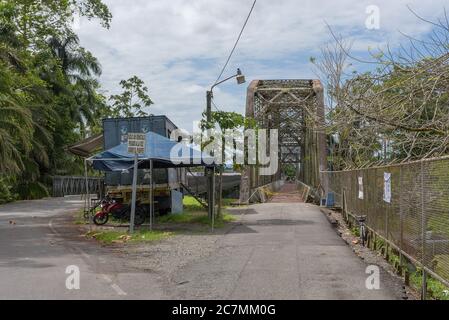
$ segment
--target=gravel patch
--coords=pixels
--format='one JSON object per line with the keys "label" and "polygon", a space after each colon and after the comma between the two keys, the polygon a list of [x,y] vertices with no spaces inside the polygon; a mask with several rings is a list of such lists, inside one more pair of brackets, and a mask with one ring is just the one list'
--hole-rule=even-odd
{"label": "gravel patch", "polygon": [[[216,229],[212,233],[209,227],[199,226],[196,224],[171,224],[170,230],[176,233],[172,236],[159,242],[128,244],[115,246],[114,251],[120,255],[128,268],[150,273],[156,273],[170,282],[173,275],[180,269],[192,262],[207,257],[216,251],[219,247],[219,240],[239,224],[238,220],[233,222],[226,223],[224,227]],[[164,226],[158,226],[157,230],[169,230]]]}

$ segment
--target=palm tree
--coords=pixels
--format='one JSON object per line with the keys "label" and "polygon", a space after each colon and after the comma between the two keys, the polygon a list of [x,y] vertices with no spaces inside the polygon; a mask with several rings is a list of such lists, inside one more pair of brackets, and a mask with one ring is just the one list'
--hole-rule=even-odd
{"label": "palm tree", "polygon": [[0,94],[0,172],[4,174],[16,174],[25,168],[22,158],[24,153],[29,151],[32,146],[30,142],[32,137],[33,123],[31,112],[17,103],[13,98],[4,94]]}
{"label": "palm tree", "polygon": [[65,39],[61,39],[54,37],[49,40],[49,47],[52,49],[54,56],[60,59],[62,70],[72,84],[86,79],[86,77],[96,76],[100,76],[102,71],[100,63],[90,52],[79,46],[79,37],[73,33],[68,35]]}
{"label": "palm tree", "polygon": [[18,53],[20,46],[20,42],[15,33],[14,34],[14,29],[11,25],[4,23],[0,23],[0,61],[2,61],[7,65],[17,71],[23,72],[25,69],[24,65],[20,58]]}
{"label": "palm tree", "polygon": [[64,39],[54,37],[50,39],[48,44],[55,58],[59,60],[62,71],[70,88],[68,91],[75,102],[71,107],[70,112],[73,120],[79,124],[81,132],[84,135],[86,124],[91,125],[95,122],[94,110],[97,103],[96,96],[96,89],[98,85],[97,81],[92,77],[96,76],[100,76],[102,72],[100,62],[90,52],[79,46],[79,39],[77,35],[72,33]]}
{"label": "palm tree", "polygon": [[0,175],[7,176],[12,176],[24,173],[25,169],[30,170],[30,166],[25,164],[24,161],[37,161],[42,164],[48,163],[48,150],[52,144],[49,131],[42,124],[48,123],[47,119],[43,119],[49,112],[42,112],[42,105],[38,105],[48,94],[47,89],[41,85],[37,79],[29,72],[25,61],[29,61],[30,56],[24,51],[20,41],[11,26],[0,22]]}

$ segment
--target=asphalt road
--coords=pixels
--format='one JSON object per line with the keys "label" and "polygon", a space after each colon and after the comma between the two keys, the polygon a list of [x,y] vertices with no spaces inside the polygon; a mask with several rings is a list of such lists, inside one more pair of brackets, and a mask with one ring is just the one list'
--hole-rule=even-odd
{"label": "asphalt road", "polygon": [[169,293],[174,297],[184,299],[311,299],[400,299],[402,286],[401,281],[380,269],[380,290],[368,290],[365,284],[367,277],[367,264],[355,255],[351,249],[337,234],[318,207],[303,203],[266,203],[251,206],[242,212],[242,223],[220,240],[219,247],[214,254],[203,260],[193,263],[179,270],[172,282],[185,283]]}
{"label": "asphalt road", "polygon": [[[305,203],[271,203],[254,205],[243,211],[241,222],[224,235],[217,238],[216,247],[212,254],[179,267],[177,271],[170,275],[147,272],[130,267],[120,255],[80,236],[78,228],[70,224],[71,212],[82,207],[82,201],[77,197],[27,201],[0,206],[0,299],[206,299],[399,299],[399,285],[390,275],[381,272],[381,290],[369,290],[365,288],[366,266],[338,236],[318,208]],[[76,265],[80,271],[80,289],[70,290],[66,288],[66,267]]]}
{"label": "asphalt road", "polygon": [[[154,284],[155,276],[148,277],[134,271],[124,269],[119,258],[114,256],[109,250],[81,237],[78,228],[70,224],[72,213],[82,207],[84,202],[78,197],[55,198],[33,201],[22,201],[0,206],[0,299],[140,299],[144,298],[153,299],[161,298],[161,291],[147,289],[158,287]],[[67,277],[74,273],[66,274],[67,266],[78,266],[80,273],[80,283],[79,289],[67,289],[66,284]]]}

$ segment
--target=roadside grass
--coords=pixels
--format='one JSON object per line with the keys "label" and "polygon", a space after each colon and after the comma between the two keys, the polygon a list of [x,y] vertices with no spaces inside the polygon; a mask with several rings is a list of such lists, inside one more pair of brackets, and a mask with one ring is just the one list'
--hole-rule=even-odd
{"label": "roadside grass", "polygon": [[[205,225],[210,225],[211,223],[208,216],[206,211],[202,212],[186,212],[179,214],[171,214],[157,218],[157,223],[174,223],[187,224],[189,223]],[[218,218],[214,220],[214,226],[218,228],[226,226],[225,224],[236,220],[235,216],[225,213],[224,213]]]}
{"label": "roadside grass", "polygon": [[[430,298],[437,300],[449,300],[449,288],[439,281],[433,278],[428,275],[427,278],[427,293]],[[422,271],[419,267],[415,272],[411,273],[410,278],[410,283],[416,290],[420,290],[422,283]]]}
{"label": "roadside grass", "polygon": [[153,231],[142,229],[140,230],[136,230],[131,236],[127,231],[107,230],[97,230],[91,231],[86,234],[86,237],[95,239],[101,243],[109,245],[115,243],[134,243],[151,242],[160,241],[168,238],[174,235],[174,232],[161,231],[153,230]]}
{"label": "roadside grass", "polygon": [[[190,196],[185,196],[183,202],[184,209],[182,213],[176,214],[170,214],[163,216],[157,218],[157,223],[170,223],[189,224],[189,223],[205,225],[210,225],[211,223],[207,215],[207,211],[194,197]],[[225,224],[236,220],[235,216],[232,215],[223,210],[221,216],[215,219],[214,223],[214,227],[220,228],[225,226]],[[223,199],[223,208],[224,209],[233,202],[236,200],[234,199]]]}
{"label": "roadside grass", "polygon": [[206,210],[194,197],[190,196],[184,196],[183,201],[183,209],[184,213],[187,212],[206,212]]}
{"label": "roadside grass", "polygon": [[78,225],[82,225],[86,224],[86,220],[84,218],[84,209],[81,209],[76,212],[75,211],[74,218],[74,224]]}
{"label": "roadside grass", "polygon": [[222,205],[224,208],[229,207],[233,204],[231,203],[236,203],[240,200],[238,199],[229,198],[225,198],[223,199],[222,200]]}
{"label": "roadside grass", "polygon": [[[202,211],[206,212],[206,210],[194,197],[190,196],[184,196],[183,203],[184,208],[184,212],[189,211]],[[238,199],[228,198],[223,198],[222,201],[222,208],[226,208],[232,205],[232,203],[238,202]]]}

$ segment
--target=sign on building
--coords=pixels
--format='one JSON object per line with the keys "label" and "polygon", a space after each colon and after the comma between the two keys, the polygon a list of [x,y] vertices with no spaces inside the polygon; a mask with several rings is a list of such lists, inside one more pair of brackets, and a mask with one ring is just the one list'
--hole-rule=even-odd
{"label": "sign on building", "polygon": [[146,135],[141,133],[128,133],[128,153],[137,154],[144,154],[145,152],[146,139]]}

